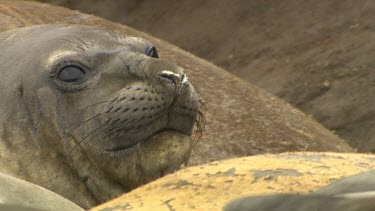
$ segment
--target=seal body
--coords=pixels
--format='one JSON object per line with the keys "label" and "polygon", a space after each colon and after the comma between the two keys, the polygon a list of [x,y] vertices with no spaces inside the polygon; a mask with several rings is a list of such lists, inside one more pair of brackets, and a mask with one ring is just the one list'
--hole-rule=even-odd
{"label": "seal body", "polygon": [[59,7],[33,2],[27,2],[0,0],[0,11],[3,21],[0,27],[1,31],[38,24],[44,24],[59,23],[89,25],[107,29],[126,36],[143,37],[158,47],[160,57],[165,59],[182,67],[189,77],[201,99],[205,103],[207,110],[205,114],[206,120],[206,125],[202,138],[192,152],[190,164],[195,165],[214,160],[272,152],[299,151],[353,151],[344,141],[298,110],[283,101],[264,91],[203,60],[192,55],[170,44],[126,26],[113,23],[104,19]]}
{"label": "seal body", "polygon": [[[99,202],[105,201],[131,189],[175,170],[188,161],[191,150],[191,141],[190,137],[197,113],[198,103],[194,89],[181,68],[157,58],[157,53],[147,51],[152,45],[147,41],[139,38],[118,36],[107,31],[88,26],[42,25],[11,30],[0,35],[1,49],[0,58],[4,59],[0,68],[0,77],[4,80],[0,86],[4,91],[0,105],[1,139],[0,143],[1,155],[1,172],[18,177],[50,189],[87,208]],[[77,191],[85,194],[76,195]]]}
{"label": "seal body", "polygon": [[374,198],[375,200],[375,171],[372,170],[367,172],[348,177],[334,182],[313,193],[307,195],[287,194],[276,194],[267,196],[245,197],[234,201],[228,204],[224,209],[230,211],[253,210],[289,210],[293,211],[314,210],[323,210],[332,211],[337,210],[358,211],[373,210],[375,205]]}
{"label": "seal body", "polygon": [[6,195],[2,194],[1,196],[0,209],[3,210],[58,210],[63,211],[67,210],[76,211],[82,211],[84,210],[71,202],[56,194],[39,186],[27,182],[8,175],[0,174],[0,191],[3,193],[7,193]]}
{"label": "seal body", "polygon": [[[1,31],[0,40],[0,75],[3,81],[0,85],[2,96],[0,104],[0,119],[1,131],[0,150],[1,154],[0,165],[2,173],[21,178],[54,191],[86,208],[109,199],[167,173],[174,171],[189,158],[192,144],[190,137],[199,107],[196,91],[206,106],[206,127],[199,143],[194,143],[190,165],[194,165],[214,160],[262,153],[304,150],[319,151],[353,151],[345,142],[304,114],[268,93],[249,84],[219,68],[169,44],[125,26],[119,25],[94,16],[34,2],[0,0]],[[152,50],[151,45],[158,47],[160,59],[154,58],[157,54]],[[186,81],[188,75],[196,90]]]}

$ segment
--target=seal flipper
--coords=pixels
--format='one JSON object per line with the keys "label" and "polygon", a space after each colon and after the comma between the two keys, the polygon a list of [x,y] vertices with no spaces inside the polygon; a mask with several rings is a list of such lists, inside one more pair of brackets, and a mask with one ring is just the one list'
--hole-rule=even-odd
{"label": "seal flipper", "polygon": [[0,210],[63,210],[80,211],[84,210],[73,203],[51,191],[45,189],[41,187],[5,174],[0,173]]}

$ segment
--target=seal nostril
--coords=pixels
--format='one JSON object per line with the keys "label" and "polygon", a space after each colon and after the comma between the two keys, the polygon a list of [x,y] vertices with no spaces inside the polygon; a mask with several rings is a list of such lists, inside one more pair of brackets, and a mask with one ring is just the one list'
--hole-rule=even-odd
{"label": "seal nostril", "polygon": [[177,93],[181,95],[184,91],[189,85],[188,78],[185,73],[178,73],[168,70],[162,70],[158,75],[160,78],[162,82],[166,83],[173,84],[175,89],[176,89]]}
{"label": "seal nostril", "polygon": [[167,70],[163,70],[163,72],[162,70],[160,74],[159,72],[159,76],[163,79],[165,79],[170,82],[174,84],[175,85],[179,84],[181,81],[182,76],[171,71]]}

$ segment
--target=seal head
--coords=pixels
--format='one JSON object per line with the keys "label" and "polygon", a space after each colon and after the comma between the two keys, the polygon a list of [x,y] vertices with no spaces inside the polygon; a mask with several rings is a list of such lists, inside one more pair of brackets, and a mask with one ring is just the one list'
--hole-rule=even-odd
{"label": "seal head", "polygon": [[[0,104],[0,121],[1,129],[0,148],[4,155],[0,159],[1,171],[43,186],[60,194],[86,208],[114,197],[131,189],[179,168],[182,163],[186,163],[191,153],[191,136],[198,111],[198,102],[196,94],[183,69],[160,59],[156,48],[144,39],[132,37],[121,37],[111,32],[93,27],[74,25],[42,25],[8,31],[0,35],[1,60],[0,69],[2,97]],[[73,194],[80,190],[82,194]]]}

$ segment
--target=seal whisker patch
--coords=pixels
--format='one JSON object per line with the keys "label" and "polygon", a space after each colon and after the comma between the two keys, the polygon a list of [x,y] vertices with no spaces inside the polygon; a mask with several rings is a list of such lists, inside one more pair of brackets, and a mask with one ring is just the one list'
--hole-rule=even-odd
{"label": "seal whisker patch", "polygon": [[86,149],[84,150],[86,151],[90,151],[94,146],[98,144],[98,142],[102,140],[102,135],[104,135],[104,137],[108,135],[106,133],[102,133],[108,128],[102,128],[97,135],[93,136],[89,139],[84,142],[81,146],[82,147],[83,147],[93,140],[94,138],[98,139],[93,143],[90,145],[92,146],[90,146]]}
{"label": "seal whisker patch", "polygon": [[68,156],[75,150],[78,145],[79,147],[81,143],[87,138],[95,132],[97,131],[102,127],[106,125],[107,125],[107,124],[109,120],[107,122],[102,124],[93,130],[82,139],[76,143],[76,144],[73,148],[68,154],[67,152],[67,156]]}

